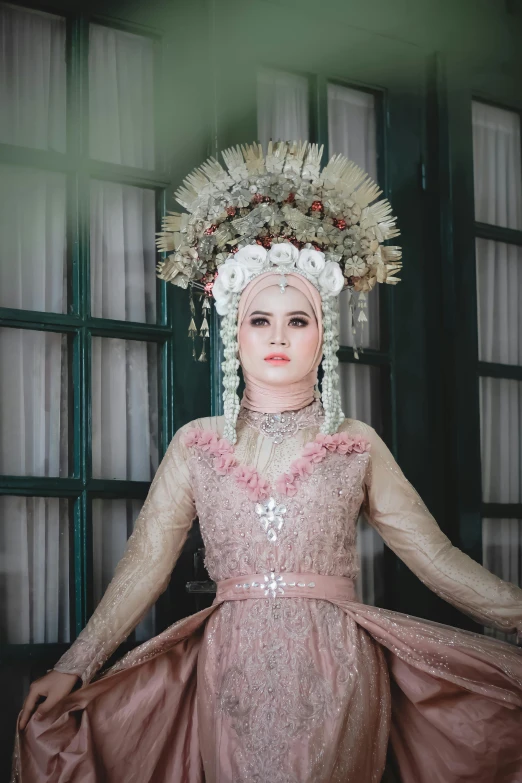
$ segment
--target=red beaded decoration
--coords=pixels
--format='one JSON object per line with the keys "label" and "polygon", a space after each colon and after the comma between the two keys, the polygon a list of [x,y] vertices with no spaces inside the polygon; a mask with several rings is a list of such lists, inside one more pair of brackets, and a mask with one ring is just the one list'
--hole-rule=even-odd
{"label": "red beaded decoration", "polygon": [[341,230],[342,230],[346,229],[347,225],[347,224],[345,220],[341,218],[342,219],[334,219],[333,223],[335,227]]}
{"label": "red beaded decoration", "polygon": [[324,207],[321,201],[317,200],[311,204],[311,210],[314,211],[323,211]]}

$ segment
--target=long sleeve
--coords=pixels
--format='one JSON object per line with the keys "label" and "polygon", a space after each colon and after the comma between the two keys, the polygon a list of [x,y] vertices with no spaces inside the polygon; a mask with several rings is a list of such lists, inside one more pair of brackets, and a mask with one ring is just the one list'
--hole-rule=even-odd
{"label": "long sleeve", "polygon": [[370,524],[377,530],[387,544],[400,558],[433,592],[483,624],[494,627],[505,632],[522,632],[522,590],[514,584],[501,580],[453,545],[442,531],[416,491],[405,477],[389,450],[373,428],[357,421],[357,429],[371,442],[371,461],[368,470],[364,511]]}
{"label": "long sleeve", "polygon": [[112,580],[88,623],[68,650],[55,665],[54,670],[79,675],[86,684],[96,672],[137,625],[167,586],[173,569],[195,515],[195,506],[190,481],[187,451],[180,439],[187,425],[178,431],[171,442],[154,478],[144,505],[128,540],[125,552],[117,566]]}

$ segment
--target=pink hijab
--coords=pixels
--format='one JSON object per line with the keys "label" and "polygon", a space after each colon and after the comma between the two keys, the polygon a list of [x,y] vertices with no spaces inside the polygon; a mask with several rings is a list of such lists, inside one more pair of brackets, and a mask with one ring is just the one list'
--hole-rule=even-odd
{"label": "pink hijab", "polygon": [[[241,402],[242,406],[254,411],[273,413],[299,409],[311,403],[314,399],[314,388],[317,381],[317,370],[322,358],[322,346],[323,334],[321,298],[317,289],[304,277],[295,273],[286,273],[285,276],[289,284],[302,292],[310,302],[318,323],[318,341],[315,353],[309,370],[302,378],[284,388],[276,387],[254,378],[244,368],[245,390]],[[238,310],[238,331],[254,297],[265,288],[280,284],[281,274],[272,272],[267,272],[253,279],[245,288],[240,298]],[[241,361],[241,347],[239,347],[239,357]]]}

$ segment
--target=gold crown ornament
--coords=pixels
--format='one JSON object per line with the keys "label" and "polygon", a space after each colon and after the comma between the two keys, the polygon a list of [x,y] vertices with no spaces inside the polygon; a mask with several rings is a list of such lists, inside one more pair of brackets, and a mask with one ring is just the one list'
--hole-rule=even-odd
{"label": "gold crown ornament", "polygon": [[[158,250],[170,254],[157,264],[157,273],[160,278],[183,288],[197,289],[203,296],[203,321],[200,329],[203,345],[200,361],[206,358],[205,344],[208,334],[209,295],[214,297],[218,314],[226,315],[233,300],[255,276],[269,270],[281,272],[281,291],[285,286],[284,273],[292,271],[309,279],[326,299],[337,296],[347,288],[350,292],[349,305],[355,334],[355,306],[360,310],[357,321],[361,326],[365,322],[366,294],[378,283],[396,284],[401,266],[401,248],[383,242],[399,235],[389,202],[385,199],[378,200],[382,192],[364,171],[342,155],[333,156],[321,171],[320,164],[323,148],[305,141],[269,142],[266,157],[260,143],[232,147],[222,153],[226,169],[212,157],[185,178],[174,197],[187,212],[170,212],[163,218],[163,229],[157,236]],[[197,333],[192,295],[189,335],[194,339]]]}

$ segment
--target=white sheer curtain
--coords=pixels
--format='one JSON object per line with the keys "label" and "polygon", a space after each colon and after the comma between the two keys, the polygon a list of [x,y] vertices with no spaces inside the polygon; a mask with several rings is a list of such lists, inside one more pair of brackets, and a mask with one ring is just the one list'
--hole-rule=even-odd
{"label": "white sheer curtain", "polygon": [[520,114],[479,102],[472,103],[475,209],[475,216],[477,221],[515,229],[522,229],[522,191]]}
{"label": "white sheer curtain", "polygon": [[[93,559],[96,564],[93,583],[93,595],[94,605],[99,602],[114,574],[115,569],[124,552],[127,540],[132,532],[135,521],[139,514],[143,504],[141,500],[129,499],[94,499],[92,506],[93,544]],[[142,621],[137,626],[135,630],[136,640],[141,641],[154,635],[155,606],[153,606]]]}
{"label": "white sheer curtain", "polygon": [[304,76],[281,71],[261,70],[258,73],[257,87],[258,123],[258,137],[265,150],[270,139],[275,140],[309,140],[309,90],[308,79]]}
{"label": "white sheer curtain", "polygon": [[[70,348],[66,336],[56,332],[0,327],[0,474],[26,476],[69,476],[69,424],[73,403],[69,390]],[[69,641],[70,515],[69,502],[61,498],[0,496],[0,640],[12,643]],[[66,313],[66,177],[53,172],[2,166],[0,170],[0,307]],[[158,465],[158,345],[145,341],[92,337],[92,448],[94,477],[148,481]],[[62,19],[0,5],[0,31],[2,42],[0,142],[65,151],[65,27]],[[155,194],[152,190],[93,181],[91,195],[91,286],[92,314],[97,317],[154,323],[156,319],[154,268]],[[89,60],[91,108],[97,119],[91,126],[91,150],[99,159],[152,169],[154,159],[153,134],[152,43],[147,39],[93,25]],[[94,584],[106,584],[108,562],[115,565],[122,551],[122,537],[130,532],[128,520],[137,516],[134,503],[122,527],[122,509],[128,501],[102,501],[107,512],[95,530]],[[150,618],[139,633],[150,631]]]}
{"label": "white sheer curtain", "polygon": [[66,642],[70,640],[69,609],[69,521],[68,500],[57,498],[0,496],[0,568],[1,580],[0,603],[0,643],[22,644],[27,643]]}
{"label": "white sheer curtain", "polygon": [[91,23],[89,41],[89,106],[90,128],[90,154],[92,158],[129,166],[153,169],[155,161],[154,138],[154,45],[152,40],[144,37]]}
{"label": "white sheer curtain", "polygon": [[[522,230],[522,182],[520,114],[474,101],[472,109],[475,201],[475,218],[481,222]],[[522,247],[477,238],[476,245],[477,299],[479,357],[482,361],[522,366]],[[487,502],[522,503],[522,382],[505,378],[480,377],[480,403],[483,501]],[[483,563],[503,579],[522,584],[522,519],[483,519]],[[498,632],[486,631],[498,636]]]}
{"label": "white sheer curtain", "polygon": [[53,15],[0,3],[0,143],[4,143],[60,152],[65,152],[66,144],[65,112],[66,108],[65,19]]}
{"label": "white sheer curtain", "polygon": [[152,323],[156,323],[155,232],[155,193],[151,190],[94,180],[91,184],[91,234],[90,238],[92,315],[96,317]]}
{"label": "white sheer curtain", "polygon": [[[92,379],[93,475],[100,478],[151,480],[158,464],[158,349],[154,343],[97,337],[92,340]],[[154,191],[111,183],[93,181],[91,187],[91,294],[93,316],[111,319],[156,322],[154,263],[155,197]]]}
{"label": "white sheer curtain", "polygon": [[[341,85],[328,84],[328,124],[329,154],[343,154],[358,165],[377,182],[376,114],[375,109],[375,98],[373,94]],[[368,295],[368,305],[367,309],[368,323],[363,330],[362,335],[357,337],[360,347],[379,348],[380,341],[379,302],[378,287]],[[353,336],[348,307],[341,295],[340,341],[344,346],[353,346]]]}
{"label": "white sheer curtain", "polygon": [[[8,496],[0,496],[0,641],[6,643],[69,641],[69,514],[67,501],[59,498]],[[66,337],[58,333],[0,327],[0,474],[23,476],[66,476],[68,472],[68,347]],[[66,313],[66,232],[65,215],[66,193],[65,176],[59,173],[0,165],[0,307]],[[65,21],[57,17],[0,3],[0,143],[63,152],[65,148]]]}
{"label": "white sheer curtain", "polygon": [[[377,181],[377,161],[375,99],[373,94],[341,85],[328,84],[328,118],[329,154],[343,154],[366,171],[373,179]],[[362,420],[379,429],[381,422],[380,369],[348,363],[340,365],[341,390],[344,414],[348,417]],[[359,597],[367,604],[381,603],[384,597],[383,568],[384,545],[382,540],[361,515],[359,521],[358,544],[361,572],[356,586]],[[378,291],[374,290],[368,296],[368,324],[358,341],[361,347],[378,348],[380,331]],[[340,335],[341,345],[353,346],[353,335],[345,295],[340,296]]]}

